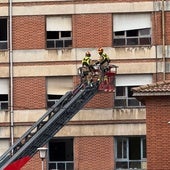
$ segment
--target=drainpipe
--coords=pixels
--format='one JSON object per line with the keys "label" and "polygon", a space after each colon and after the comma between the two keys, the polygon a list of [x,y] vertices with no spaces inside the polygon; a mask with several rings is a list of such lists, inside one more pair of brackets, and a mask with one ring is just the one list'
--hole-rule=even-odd
{"label": "drainpipe", "polygon": [[9,40],[9,49],[10,47],[9,52],[10,52],[9,54],[10,70],[9,68],[10,76],[10,131],[11,145],[15,144],[14,143],[14,117],[13,102],[13,54],[12,39],[12,0],[10,0],[10,5],[9,3],[10,7],[9,12],[10,13],[9,18],[9,23],[10,21],[9,27],[10,25],[9,32],[10,35]]}
{"label": "drainpipe", "polygon": [[163,64],[163,81],[165,81],[166,77],[166,67],[165,52],[165,11],[164,0],[162,0],[162,50]]}

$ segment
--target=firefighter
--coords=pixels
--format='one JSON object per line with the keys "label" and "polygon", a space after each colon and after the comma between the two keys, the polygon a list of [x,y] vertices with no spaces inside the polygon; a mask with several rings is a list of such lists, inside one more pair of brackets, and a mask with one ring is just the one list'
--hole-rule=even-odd
{"label": "firefighter", "polygon": [[100,64],[100,68],[102,72],[108,71],[109,67],[110,60],[109,56],[105,53],[104,52],[103,48],[99,47],[101,48],[98,48],[98,52],[99,56],[98,61],[97,60],[96,64]]}
{"label": "firefighter", "polygon": [[104,81],[105,73],[106,72],[109,70],[109,65],[110,61],[109,56],[105,53],[104,52],[103,48],[99,47],[101,48],[98,48],[98,51],[99,57],[96,63],[94,64],[99,65],[99,67],[100,71],[98,80],[100,81]]}
{"label": "firefighter", "polygon": [[93,61],[91,59],[91,54],[88,50],[85,54],[85,56],[82,61],[82,70],[85,82],[87,79],[87,82],[89,85],[92,81],[92,77],[93,65]]}

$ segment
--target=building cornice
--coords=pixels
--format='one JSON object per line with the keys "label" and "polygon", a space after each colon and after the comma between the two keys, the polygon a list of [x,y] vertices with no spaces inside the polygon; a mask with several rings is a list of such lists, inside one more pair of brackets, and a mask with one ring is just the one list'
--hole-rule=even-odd
{"label": "building cornice", "polygon": [[[33,15],[51,15],[76,14],[80,14],[101,13],[122,13],[147,12],[160,11],[161,9],[161,3],[160,1],[154,2],[150,1],[144,2],[143,1],[139,2],[125,2],[121,3],[115,2],[109,3],[107,2],[103,3],[99,2],[95,3],[72,3],[67,1],[63,1],[57,4],[51,3],[47,3],[47,2],[42,4],[42,1],[29,0],[30,3],[28,3],[24,4],[25,1],[21,0],[14,0],[13,2],[13,16],[19,16],[28,15],[26,16]],[[0,9],[0,16],[8,16],[8,6],[1,6]],[[166,11],[170,10],[170,3],[168,2],[167,2],[165,10]],[[17,4],[14,3],[15,1]]]}

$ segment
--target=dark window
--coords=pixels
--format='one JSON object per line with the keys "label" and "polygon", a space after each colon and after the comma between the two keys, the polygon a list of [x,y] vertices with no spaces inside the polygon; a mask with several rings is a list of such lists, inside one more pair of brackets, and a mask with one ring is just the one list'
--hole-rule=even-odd
{"label": "dark window", "polygon": [[47,31],[47,48],[53,48],[51,49],[58,48],[72,47],[72,32],[70,31]]}
{"label": "dark window", "polygon": [[0,110],[8,109],[8,95],[6,94],[0,94]]}
{"label": "dark window", "polygon": [[68,170],[72,170],[74,169],[73,156],[73,139],[69,138],[71,139],[54,139],[50,140],[49,145],[49,170],[55,169]]}
{"label": "dark window", "polygon": [[128,38],[127,41],[127,45],[137,45],[138,43],[138,38]]}
{"label": "dark window", "polygon": [[47,48],[53,48],[55,45],[55,41],[51,40],[47,40]]}
{"label": "dark window", "polygon": [[71,47],[72,45],[72,40],[67,40],[63,41],[65,42],[65,47]]}
{"label": "dark window", "polygon": [[2,18],[1,20],[0,18],[0,49],[7,49],[7,19],[6,18]]}
{"label": "dark window", "polygon": [[123,31],[117,31],[119,32],[115,32],[115,36],[125,36],[125,32]]}
{"label": "dark window", "polygon": [[136,169],[145,170],[146,166],[146,138],[144,137],[117,137],[115,138],[116,144],[116,160],[115,158],[116,164],[116,170],[121,169]]}
{"label": "dark window", "polygon": [[56,43],[56,47],[58,48],[62,48],[64,45],[64,41],[62,40],[57,40]]}
{"label": "dark window", "polygon": [[150,32],[151,30],[150,28],[146,28],[144,29],[128,30],[124,31],[120,31],[114,32],[113,43],[114,46],[132,46],[145,45],[143,46],[147,45],[151,45],[151,36]]}
{"label": "dark window", "polygon": [[48,95],[47,106],[49,108],[59,101],[59,99],[63,96],[61,95]]}
{"label": "dark window", "polygon": [[129,30],[131,31],[127,31],[127,37],[131,37],[138,36],[138,30]]}
{"label": "dark window", "polygon": [[55,31],[48,31],[47,34],[47,39],[59,39],[59,32]]}
{"label": "dark window", "polygon": [[69,31],[61,31],[61,37],[71,37],[71,32]]}

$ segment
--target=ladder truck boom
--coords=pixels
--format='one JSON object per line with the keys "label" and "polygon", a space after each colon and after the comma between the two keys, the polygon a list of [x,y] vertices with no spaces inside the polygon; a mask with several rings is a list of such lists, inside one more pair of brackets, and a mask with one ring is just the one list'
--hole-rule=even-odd
{"label": "ladder truck boom", "polygon": [[[65,125],[78,111],[82,109],[89,100],[101,89],[102,82],[98,81],[97,82],[96,78],[90,86],[85,83],[87,82],[82,82],[72,91],[67,92],[66,94],[61,97],[59,101],[50,108],[49,108],[47,112],[24,133],[1,157],[0,155],[0,170],[20,170],[20,168],[24,166],[24,164],[30,160],[32,156],[36,154],[38,148],[43,146]],[[103,76],[108,76],[108,80],[111,80],[110,77],[114,77],[116,72],[109,71]],[[114,83],[111,81],[109,84]],[[114,85],[112,84],[112,88]]]}

